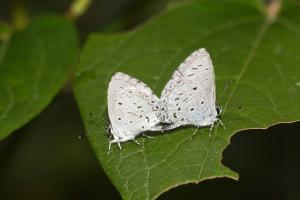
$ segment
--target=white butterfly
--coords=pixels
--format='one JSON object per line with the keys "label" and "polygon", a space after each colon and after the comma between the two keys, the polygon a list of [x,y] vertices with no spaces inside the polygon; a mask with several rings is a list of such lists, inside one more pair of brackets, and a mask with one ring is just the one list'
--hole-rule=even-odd
{"label": "white butterfly", "polygon": [[211,59],[207,51],[203,47],[190,55],[178,68],[174,73],[172,77],[163,90],[161,96],[161,122],[168,124],[164,129],[171,129],[185,125],[193,125],[198,127],[211,126],[211,130],[216,121],[219,121],[223,125],[218,117],[221,113],[222,109],[216,106],[216,94],[214,70]]}
{"label": "white butterfly", "polygon": [[215,81],[213,65],[208,52],[203,48],[192,53],[179,67],[174,73],[171,80],[167,84],[163,90],[161,96],[160,100],[147,85],[125,74],[119,72],[114,75],[109,83],[108,94],[108,112],[111,124],[110,131],[113,137],[109,145],[109,151],[112,143],[117,143],[121,149],[120,143],[131,140],[135,141],[135,137],[139,134],[146,131],[160,131],[172,129],[184,125],[193,125],[198,127],[209,126],[213,127],[214,123],[219,120],[222,123],[218,117],[222,110],[216,106]]}
{"label": "white butterfly", "polygon": [[159,100],[158,98],[147,85],[142,82],[123,73],[117,72],[112,78],[109,84],[108,91],[108,112],[111,124],[109,128],[114,139],[110,141],[109,148],[110,151],[111,144],[116,143],[120,146],[118,147],[121,148],[120,143],[135,139],[136,136],[141,133],[147,131],[160,131],[162,127],[156,126],[160,123],[159,116]]}

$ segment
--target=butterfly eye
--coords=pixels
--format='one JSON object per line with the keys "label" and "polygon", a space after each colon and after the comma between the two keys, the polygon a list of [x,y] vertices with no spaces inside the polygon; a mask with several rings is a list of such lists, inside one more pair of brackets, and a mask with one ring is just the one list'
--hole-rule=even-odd
{"label": "butterfly eye", "polygon": [[216,107],[217,116],[221,116],[220,115],[222,112],[222,108],[220,107]]}

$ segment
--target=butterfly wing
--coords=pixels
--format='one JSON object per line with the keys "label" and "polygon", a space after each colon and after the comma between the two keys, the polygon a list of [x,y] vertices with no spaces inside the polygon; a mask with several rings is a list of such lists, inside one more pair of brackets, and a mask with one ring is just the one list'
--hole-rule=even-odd
{"label": "butterfly wing", "polygon": [[197,126],[204,126],[211,125],[217,116],[216,109],[215,79],[213,65],[208,52],[203,48],[192,53],[178,68],[174,73],[172,77],[163,90],[161,96],[161,104],[162,110],[161,121],[163,122],[172,124],[169,128],[174,128],[183,125],[187,125],[189,124]]}
{"label": "butterfly wing", "polygon": [[151,131],[160,130],[156,126],[159,122],[158,114],[159,112],[159,100],[158,98],[147,85],[142,82],[123,73],[117,72],[112,78],[109,84],[108,93],[108,111],[109,117],[111,124],[111,131],[114,137],[122,141],[126,141],[134,138],[138,134],[145,131]]}

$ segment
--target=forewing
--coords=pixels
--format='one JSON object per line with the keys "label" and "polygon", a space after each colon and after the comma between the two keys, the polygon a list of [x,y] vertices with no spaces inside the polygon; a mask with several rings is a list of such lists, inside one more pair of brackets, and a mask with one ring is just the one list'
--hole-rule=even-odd
{"label": "forewing", "polygon": [[215,113],[215,103],[216,99],[215,92],[215,81],[213,65],[208,52],[203,48],[192,53],[178,68],[174,73],[171,79],[167,84],[162,92],[161,98],[162,114],[162,121],[168,123],[173,123],[175,127],[188,124],[195,124],[195,119],[199,120]]}
{"label": "forewing", "polygon": [[159,100],[157,96],[153,94],[152,90],[148,86],[142,82],[123,73],[117,72],[112,78],[109,84],[108,93],[108,112],[112,128],[117,131],[122,133],[126,135],[137,135],[138,133],[150,130],[155,130],[157,129],[156,125],[160,122],[159,121],[158,115],[159,109],[158,110]]}

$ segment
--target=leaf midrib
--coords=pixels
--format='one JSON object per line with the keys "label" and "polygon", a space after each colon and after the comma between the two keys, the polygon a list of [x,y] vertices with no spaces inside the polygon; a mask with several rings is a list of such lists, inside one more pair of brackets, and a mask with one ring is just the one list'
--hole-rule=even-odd
{"label": "leaf midrib", "polygon": [[[239,73],[233,88],[225,104],[223,112],[223,116],[224,116],[230,102],[236,91],[241,80],[249,66],[252,60],[255,55],[256,51],[264,37],[270,25],[266,20],[262,25],[259,31],[247,58],[245,61],[244,65],[241,68],[241,69],[240,73]],[[197,179],[200,179],[202,176],[204,167],[209,154],[211,150],[216,136],[218,132],[218,125],[214,132],[207,152],[202,163],[203,163],[199,171]]]}

